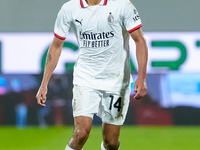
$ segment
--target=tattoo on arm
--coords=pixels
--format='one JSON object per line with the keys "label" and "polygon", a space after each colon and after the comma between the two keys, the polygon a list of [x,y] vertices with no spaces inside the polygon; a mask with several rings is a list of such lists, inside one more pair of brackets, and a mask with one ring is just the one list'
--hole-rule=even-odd
{"label": "tattoo on arm", "polygon": [[52,60],[51,54],[48,53],[47,55],[46,64]]}

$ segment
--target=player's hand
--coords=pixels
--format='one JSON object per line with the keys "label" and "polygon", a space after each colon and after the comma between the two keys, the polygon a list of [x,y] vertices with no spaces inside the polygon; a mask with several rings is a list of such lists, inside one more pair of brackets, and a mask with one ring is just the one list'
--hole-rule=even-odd
{"label": "player's hand", "polygon": [[46,106],[45,102],[46,102],[47,88],[47,86],[40,86],[40,87],[37,93],[36,98],[37,99],[37,103],[42,106]]}
{"label": "player's hand", "polygon": [[136,92],[136,96],[135,94],[134,99],[139,99],[146,95],[147,91],[147,89],[146,80],[141,78],[137,78],[137,80],[135,82],[134,87],[134,91]]}

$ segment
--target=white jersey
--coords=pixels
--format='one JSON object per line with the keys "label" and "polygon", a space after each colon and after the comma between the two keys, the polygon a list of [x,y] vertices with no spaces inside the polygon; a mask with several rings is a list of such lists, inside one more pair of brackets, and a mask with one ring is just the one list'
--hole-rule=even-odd
{"label": "white jersey", "polygon": [[90,6],[87,4],[85,0],[71,0],[64,4],[58,14],[55,25],[54,34],[57,37],[64,40],[68,33],[70,28],[72,28],[76,35],[79,46],[79,56],[74,67],[74,79],[73,83],[80,86],[84,86],[96,89],[114,91],[119,91],[130,84],[130,74],[129,45],[129,33],[141,27],[142,26],[140,18],[138,13],[136,9],[133,5],[129,0],[102,0],[98,5]]}

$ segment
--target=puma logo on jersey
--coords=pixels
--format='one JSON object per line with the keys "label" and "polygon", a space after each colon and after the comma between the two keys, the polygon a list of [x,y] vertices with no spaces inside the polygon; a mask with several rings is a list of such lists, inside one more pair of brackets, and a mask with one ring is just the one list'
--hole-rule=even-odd
{"label": "puma logo on jersey", "polygon": [[83,19],[80,20],[82,21],[80,21],[76,19],[75,18],[75,22],[79,23],[81,26],[82,24]]}

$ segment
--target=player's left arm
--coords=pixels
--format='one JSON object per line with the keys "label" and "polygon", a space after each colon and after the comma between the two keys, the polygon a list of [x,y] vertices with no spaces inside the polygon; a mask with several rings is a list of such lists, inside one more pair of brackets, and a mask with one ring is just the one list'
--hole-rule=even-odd
{"label": "player's left arm", "polygon": [[134,90],[136,93],[137,94],[133,97],[136,99],[139,99],[144,96],[145,96],[147,91],[146,78],[147,63],[148,57],[148,50],[145,39],[144,38],[141,28],[140,28],[136,30],[130,33],[130,34],[132,38],[135,42],[136,46],[136,54],[138,65],[138,77],[136,81],[135,82],[134,86]]}

